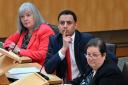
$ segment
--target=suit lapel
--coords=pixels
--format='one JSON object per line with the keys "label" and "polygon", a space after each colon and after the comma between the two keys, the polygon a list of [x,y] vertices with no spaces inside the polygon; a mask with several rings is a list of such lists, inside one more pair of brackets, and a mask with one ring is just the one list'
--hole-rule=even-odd
{"label": "suit lapel", "polygon": [[[84,45],[82,41],[81,43],[82,38],[81,40],[82,37],[80,33],[81,32],[76,31],[75,40],[74,45],[75,57],[76,63],[81,74],[84,74],[82,73],[86,70],[86,66],[87,64],[86,59],[84,55]],[[85,67],[83,67],[84,64]]]}
{"label": "suit lapel", "polygon": [[81,63],[80,65],[80,58],[77,57],[81,56],[79,54],[79,49],[78,49],[80,46],[79,47],[80,43],[80,36],[78,32],[76,30],[75,34],[76,32],[75,36],[74,47],[75,57],[76,63],[78,67],[79,70],[81,70],[80,67]]}
{"label": "suit lapel", "polygon": [[[62,48],[63,42],[62,35],[60,34],[58,34],[56,38],[59,40],[57,41],[56,41],[55,45],[58,46],[54,48],[58,48],[57,51],[61,49],[59,48]],[[55,38],[55,40],[56,40],[56,39]]]}

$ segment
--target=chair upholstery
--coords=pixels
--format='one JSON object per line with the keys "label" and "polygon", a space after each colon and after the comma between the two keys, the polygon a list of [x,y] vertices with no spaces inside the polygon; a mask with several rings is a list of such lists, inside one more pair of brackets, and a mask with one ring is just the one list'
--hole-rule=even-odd
{"label": "chair upholstery", "polygon": [[108,55],[117,65],[118,61],[118,58],[116,56],[116,51],[117,45],[115,44],[110,43],[106,43],[106,47]]}
{"label": "chair upholstery", "polygon": [[128,85],[128,60],[126,63],[125,61],[122,72],[124,79],[125,85]]}
{"label": "chair upholstery", "polygon": [[116,51],[117,45],[116,44],[106,43],[107,51],[110,52],[114,53],[116,56]]}
{"label": "chair upholstery", "polygon": [[57,25],[49,24],[49,23],[47,24],[51,27],[55,34],[59,33],[59,30]]}

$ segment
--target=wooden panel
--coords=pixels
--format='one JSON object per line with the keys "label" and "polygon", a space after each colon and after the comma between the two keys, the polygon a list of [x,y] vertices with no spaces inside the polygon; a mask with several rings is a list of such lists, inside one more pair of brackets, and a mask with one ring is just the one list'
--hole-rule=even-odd
{"label": "wooden panel", "polygon": [[118,49],[117,47],[116,53],[117,57],[124,57],[128,56],[128,47],[119,47]]}
{"label": "wooden panel", "polygon": [[[98,31],[115,30],[119,30],[128,29],[128,21],[127,17],[128,11],[127,13],[128,7],[126,3],[128,2],[127,0],[80,0],[82,1],[74,0],[62,0],[64,1],[56,0],[49,1],[50,8],[47,10],[51,12],[51,15],[47,15],[50,17],[46,19],[51,23],[55,24],[58,22],[55,19],[57,18],[57,14],[63,9],[70,9],[74,11],[75,11],[78,16],[78,22],[79,30],[82,31]],[[47,4],[46,8],[48,6]],[[56,1],[56,5],[55,3]]]}
{"label": "wooden panel", "polygon": [[3,37],[8,36],[9,33],[14,31],[15,28],[12,27],[16,27],[14,25],[15,20],[13,16],[13,11],[12,11],[14,7],[13,8],[13,4],[11,0],[5,0],[7,1],[1,0],[0,1],[0,37]]}
{"label": "wooden panel", "polygon": [[54,24],[57,24],[57,16],[60,11],[64,9],[70,9],[74,11],[77,14],[78,18],[78,27],[80,31],[87,32],[101,31],[116,30],[121,30],[128,29],[128,8],[128,4],[127,6],[128,0],[79,0],[81,1],[77,0],[5,0],[0,0],[0,38],[7,37],[11,34],[16,31],[16,25],[17,13],[18,9],[21,4],[22,3],[26,1],[29,2],[27,1],[34,3],[39,9],[41,13],[47,22]]}

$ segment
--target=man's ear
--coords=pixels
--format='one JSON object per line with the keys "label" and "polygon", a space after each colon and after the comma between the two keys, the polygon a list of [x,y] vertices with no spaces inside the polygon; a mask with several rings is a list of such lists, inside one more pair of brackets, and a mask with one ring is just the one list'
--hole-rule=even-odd
{"label": "man's ear", "polygon": [[75,24],[75,29],[77,29],[77,25],[78,26],[76,22]]}

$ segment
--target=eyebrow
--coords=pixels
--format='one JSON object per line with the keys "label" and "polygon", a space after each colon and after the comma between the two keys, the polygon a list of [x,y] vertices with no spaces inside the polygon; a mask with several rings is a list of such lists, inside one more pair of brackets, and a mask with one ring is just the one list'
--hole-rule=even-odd
{"label": "eyebrow", "polygon": [[[99,54],[101,52],[92,52],[94,53],[98,53]],[[92,54],[91,52],[87,52],[87,53],[91,53]]]}
{"label": "eyebrow", "polygon": [[61,20],[59,21],[64,21],[65,22],[69,21],[73,22],[73,20]]}

